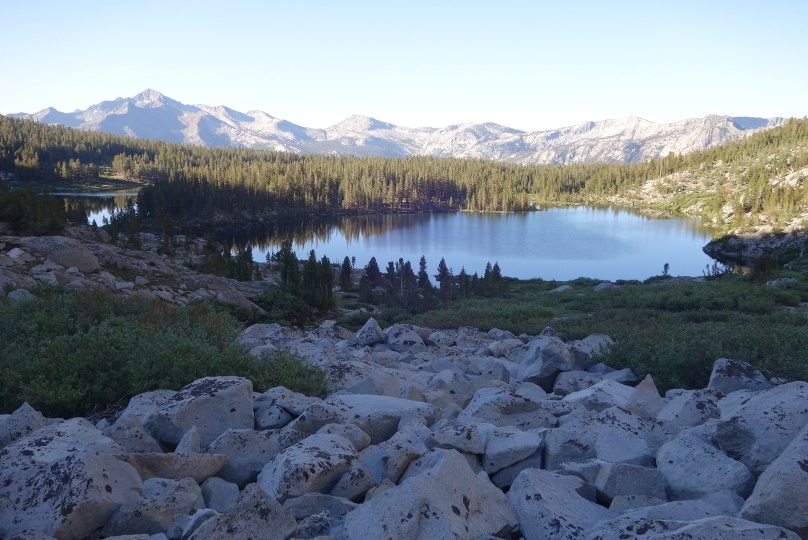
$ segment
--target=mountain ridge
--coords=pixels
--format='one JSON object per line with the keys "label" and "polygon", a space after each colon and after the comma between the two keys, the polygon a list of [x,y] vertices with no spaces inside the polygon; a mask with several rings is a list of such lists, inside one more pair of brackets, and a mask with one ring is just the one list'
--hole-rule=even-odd
{"label": "mountain ridge", "polygon": [[394,157],[413,155],[431,155],[439,157],[477,158],[525,164],[565,164],[591,162],[637,162],[673,153],[686,153],[730,141],[760,130],[781,125],[787,119],[716,115],[658,124],[636,116],[584,122],[555,129],[529,132],[490,122],[454,124],[440,128],[400,126],[368,116],[355,114],[328,128],[305,127],[258,110],[240,112],[226,106],[186,105],[151,88],[132,97],[103,101],[85,109],[67,113],[48,107],[35,113],[16,113],[9,116],[82,129],[212,147],[234,146],[301,153]]}

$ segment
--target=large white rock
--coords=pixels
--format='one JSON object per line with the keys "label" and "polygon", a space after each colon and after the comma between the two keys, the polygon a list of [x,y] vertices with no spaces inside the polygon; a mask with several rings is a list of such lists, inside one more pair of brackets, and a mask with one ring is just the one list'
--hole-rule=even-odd
{"label": "large white rock", "polygon": [[229,512],[235,504],[239,495],[239,489],[237,485],[226,481],[217,477],[211,477],[204,481],[200,487],[204,500],[205,506],[218,512],[223,513]]}
{"label": "large white rock", "polygon": [[26,402],[11,414],[0,418],[0,449],[17,440],[45,426],[46,421],[42,414],[37,411]]}
{"label": "large white rock", "polygon": [[134,467],[140,477],[144,480],[155,478],[175,479],[192,478],[199,484],[215,474],[225,465],[227,458],[222,455],[198,453],[187,454],[175,453],[133,453],[120,458]]}
{"label": "large white rock", "polygon": [[109,454],[123,453],[123,448],[84,419],[73,419],[62,423],[45,427],[9,445],[0,452],[0,532],[5,538],[30,529],[63,540],[80,540],[102,526],[118,508],[128,500],[139,496],[143,483],[134,468]]}
{"label": "large white rock", "polygon": [[548,431],[545,437],[545,466],[547,470],[560,470],[565,463],[577,463],[586,461],[596,457],[596,446],[597,434],[576,421]]}
{"label": "large white rock", "polygon": [[143,482],[143,489],[141,493],[141,497],[165,497],[179,493],[189,493],[195,497],[194,509],[200,509],[205,508],[203,493],[199,485],[190,476],[182,479],[177,480],[158,478],[149,479]]}
{"label": "large white rock", "polygon": [[718,418],[721,414],[717,403],[723,394],[713,389],[683,391],[672,399],[657,415],[657,420],[666,423],[675,428],[682,428],[700,425],[712,418]]}
{"label": "large white rock", "polygon": [[288,412],[291,416],[295,417],[301,414],[311,405],[322,401],[320,398],[307,396],[301,393],[294,392],[282,386],[278,386],[268,390],[265,392],[254,397],[253,406],[254,410],[270,405],[279,407]]}
{"label": "large white rock", "polygon": [[427,391],[445,391],[449,393],[451,401],[462,407],[466,406],[475,393],[475,389],[468,380],[465,375],[454,370],[447,369],[440,372],[431,379],[429,384],[426,388]]}
{"label": "large white rock", "polygon": [[605,427],[598,433],[595,446],[597,458],[605,462],[614,463],[623,463],[644,466],[653,466],[653,457],[645,440],[638,435],[629,431],[615,427]]}
{"label": "large white rock", "polygon": [[351,442],[343,437],[336,435],[320,434],[311,436],[277,454],[264,468],[258,476],[258,485],[271,496],[281,501],[310,492],[328,493],[334,486],[343,474],[351,468],[358,456]]}
{"label": "large white rock", "polygon": [[642,495],[654,497],[663,500],[667,500],[665,485],[665,478],[657,469],[624,463],[605,463],[601,466],[595,481],[595,485],[599,498],[609,502],[617,496],[636,495]]}
{"label": "large white rock", "polygon": [[463,452],[475,454],[484,454],[486,446],[486,441],[476,424],[471,423],[462,425],[445,425],[430,435],[425,440],[426,446],[431,449],[434,448],[453,449]]}
{"label": "large white rock", "polygon": [[599,412],[614,406],[625,407],[633,389],[630,387],[611,380],[602,380],[589,388],[569,394],[563,398],[563,401],[578,404],[589,410],[597,411]]}
{"label": "large white rock", "polygon": [[48,259],[66,268],[76,267],[82,273],[90,273],[101,269],[97,257],[86,247],[76,240],[60,236],[44,236],[46,237],[23,238],[19,239],[22,245],[38,252]]}
{"label": "large white rock", "polygon": [[134,415],[140,420],[149,434],[153,436],[154,430],[154,424],[162,406],[166,405],[177,392],[169,390],[156,390],[149,392],[139,394],[131,398],[126,408],[120,416]]}
{"label": "large white rock", "polygon": [[722,418],[713,431],[713,437],[721,449],[731,457],[747,465],[755,474],[759,474],[782,453],[792,440],[808,422],[808,382],[794,382],[779,386],[746,399],[737,407],[728,419]]}
{"label": "large white rock", "polygon": [[513,426],[523,430],[536,428],[551,427],[556,423],[555,417],[547,411],[537,402],[504,389],[494,388],[482,388],[476,391],[473,398],[458,418],[464,420],[475,418],[500,427]]}
{"label": "large white rock", "polygon": [[167,532],[172,525],[175,514],[190,514],[196,505],[197,495],[185,492],[178,492],[171,495],[155,497],[141,497],[128,500],[114,513],[101,530],[101,534],[105,538],[124,535],[141,534],[157,534]]}
{"label": "large white rock", "polygon": [[600,412],[586,422],[587,427],[591,432],[600,433],[603,429],[616,428],[637,436],[643,439],[647,444],[652,455],[656,454],[658,448],[670,438],[670,434],[663,423],[644,418],[619,407],[611,407]]}
{"label": "large white rock", "polygon": [[384,332],[387,336],[387,342],[391,349],[398,352],[404,352],[416,345],[424,345],[422,338],[413,330],[403,325],[393,325]]}
{"label": "large white rock", "polygon": [[395,453],[404,448],[411,448],[424,455],[430,450],[424,443],[431,433],[430,429],[420,421],[414,420],[404,424],[391,438],[377,445],[371,445],[361,452],[359,458],[361,466],[365,468],[372,473],[377,484],[385,481],[389,467],[389,461]]}
{"label": "large white rock", "polygon": [[509,533],[516,524],[516,517],[504,494],[487,480],[474,474],[465,458],[456,451],[436,449],[411,463],[398,486],[383,492],[345,516],[344,533],[346,540],[363,540],[375,538],[394,538],[400,540],[429,540],[441,538],[471,540],[492,535],[501,537]]}
{"label": "large white rock", "polygon": [[535,383],[550,391],[557,374],[562,371],[570,371],[575,369],[575,358],[570,348],[558,337],[552,336],[531,341],[527,346],[516,379],[520,381]]}
{"label": "large white rock", "polygon": [[361,452],[365,448],[371,444],[371,437],[354,424],[328,424],[317,431],[318,434],[330,434],[339,435],[349,440],[352,444],[357,452]]}
{"label": "large white rock", "polygon": [[362,346],[367,345],[372,345],[376,343],[382,343],[386,341],[386,336],[377,322],[372,316],[357,333],[355,338],[358,345]]}
{"label": "large white rock", "polygon": [[170,444],[177,444],[188,430],[195,426],[199,431],[202,446],[207,446],[228,429],[254,429],[254,418],[252,398],[252,381],[238,377],[206,377],[187,385],[159,407],[154,421],[153,436],[159,441]]}
{"label": "large white rock", "polygon": [[524,432],[513,426],[507,426],[490,429],[486,435],[484,456],[483,454],[482,465],[485,472],[491,475],[505,468],[515,464],[531,456],[540,448],[543,443],[542,436],[534,432]]}
{"label": "large white rock", "polygon": [[263,341],[269,340],[281,331],[283,327],[279,324],[274,323],[270,324],[256,324],[252,325],[242,332],[241,337],[244,338],[251,338]]}
{"label": "large white rock", "polygon": [[707,501],[701,499],[691,500],[677,501],[642,507],[623,513],[625,517],[632,519],[670,520],[687,522],[699,520],[708,517],[724,515],[730,515],[734,518],[737,513],[729,514],[724,513],[721,509]]}
{"label": "large white rock", "polygon": [[700,498],[717,491],[730,490],[742,497],[748,496],[754,486],[754,478],[746,466],[728,457],[722,452],[699,438],[685,433],[666,443],[659,449],[656,459],[658,468],[667,481],[669,497],[673,500]]}
{"label": "large white rock", "polygon": [[647,375],[643,381],[635,387],[628,399],[625,407],[628,411],[648,419],[655,419],[661,410],[664,408],[665,404],[658,392],[651,375]]}
{"label": "large white rock", "polygon": [[754,490],[744,505],[740,515],[745,519],[784,527],[796,532],[803,538],[808,538],[808,426],[795,437],[787,448],[775,461],[770,464],[759,478]]}
{"label": "large white rock", "polygon": [[133,414],[122,414],[113,425],[105,429],[106,433],[120,444],[127,452],[134,453],[161,453],[162,449],[157,441],[147,433],[143,424],[139,418]]}
{"label": "large white rock", "polygon": [[487,346],[487,349],[492,356],[499,358],[509,356],[516,348],[524,352],[524,343],[519,339],[512,338],[508,339],[503,339],[492,343]]}
{"label": "large white rock", "polygon": [[207,520],[190,536],[190,540],[287,540],[292,537],[297,527],[297,522],[289,511],[255,484],[250,484],[241,493],[235,505],[230,512]]}
{"label": "large white rock", "polygon": [[377,374],[373,373],[352,387],[344,389],[346,393],[365,395],[381,395],[398,398],[401,394],[400,383],[399,379],[391,374]]}
{"label": "large white rock", "polygon": [[768,390],[773,386],[766,377],[757,369],[745,362],[738,360],[720,358],[714,364],[709,381],[708,388],[716,389],[724,394],[728,394],[740,390]]}
{"label": "large white rock", "polygon": [[352,501],[356,501],[362,499],[368,491],[376,485],[373,475],[370,471],[361,467],[353,467],[344,473],[337,483],[332,489],[330,493],[332,496],[344,498]]}
{"label": "large white rock", "polygon": [[564,477],[550,472],[536,469],[526,469],[519,474],[513,483],[507,496],[515,511],[519,521],[520,529],[526,540],[579,540],[586,537],[587,532],[603,522],[618,516],[614,513],[585,499],[572,489]]}
{"label": "large white rock", "polygon": [[429,345],[441,347],[450,347],[456,344],[457,332],[453,330],[440,330],[429,335],[426,342]]}
{"label": "large white rock", "polygon": [[440,408],[430,404],[386,396],[346,394],[332,397],[321,403],[313,405],[287,427],[301,430],[307,433],[315,433],[325,425],[335,423],[354,424],[371,437],[371,444],[377,444],[390,438],[397,430],[402,418],[411,417],[421,417],[430,426],[440,417]]}
{"label": "large white rock", "polygon": [[257,431],[249,429],[229,429],[211,443],[207,449],[207,453],[224,455],[228,459],[225,464],[216,475],[227,481],[234,483],[242,487],[255,481],[262,469],[275,455],[286,447],[278,431]]}
{"label": "large white rock", "polygon": [[692,522],[671,520],[635,518],[622,516],[614,520],[603,523],[590,533],[586,540],[754,540],[800,540],[797,535],[781,528],[752,522],[733,517],[724,516],[708,517]]}
{"label": "large white rock", "polygon": [[594,374],[584,371],[574,370],[576,371],[561,372],[556,379],[553,388],[553,393],[559,396],[563,396],[586,389],[596,384],[601,381],[603,377],[599,374]]}
{"label": "large white rock", "polygon": [[608,335],[598,334],[593,334],[583,339],[568,343],[575,357],[575,363],[578,369],[587,369],[592,363],[589,358],[594,354],[605,353],[615,343]]}

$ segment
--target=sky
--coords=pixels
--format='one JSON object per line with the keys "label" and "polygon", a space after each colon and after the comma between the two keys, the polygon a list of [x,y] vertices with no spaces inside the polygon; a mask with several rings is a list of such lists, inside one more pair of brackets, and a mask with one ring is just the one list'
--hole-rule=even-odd
{"label": "sky", "polygon": [[49,106],[68,112],[118,97],[130,97],[150,87],[186,104],[226,105],[240,111],[259,110],[307,127],[328,127],[355,113],[402,125],[440,127],[463,122],[493,122],[524,130],[548,129],[631,114],[659,123],[711,114],[800,117],[808,115],[808,31],[808,0],[592,1],[378,1],[182,1],[0,0],[5,69],[0,81],[0,113],[35,112]]}

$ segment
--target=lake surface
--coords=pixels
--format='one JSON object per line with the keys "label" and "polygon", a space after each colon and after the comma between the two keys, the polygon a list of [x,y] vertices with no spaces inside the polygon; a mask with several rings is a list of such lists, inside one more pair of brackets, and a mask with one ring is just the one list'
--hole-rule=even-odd
{"label": "lake surface", "polygon": [[68,207],[76,207],[80,204],[83,205],[88,215],[88,223],[95,221],[100,226],[104,224],[104,219],[108,220],[114,210],[124,208],[129,204],[135,204],[137,199],[137,191],[126,190],[124,191],[113,191],[82,193],[60,192],[53,193],[54,196],[61,196]]}
{"label": "lake surface", "polygon": [[[457,275],[463,267],[470,274],[483,272],[487,262],[498,262],[504,275],[525,279],[539,277],[548,280],[568,280],[583,276],[613,281],[619,279],[641,279],[660,274],[665,263],[670,264],[670,275],[700,276],[705,268],[714,261],[700,249],[710,240],[710,232],[696,219],[654,220],[623,210],[582,207],[568,207],[516,214],[455,212],[444,213],[345,216],[333,219],[288,220],[264,226],[250,226],[215,230],[219,239],[234,246],[250,245],[255,260],[264,261],[268,253],[277,251],[283,239],[293,239],[294,249],[301,260],[314,248],[318,258],[326,254],[332,262],[341,262],[345,256],[356,257],[356,267],[364,266],[374,255],[383,270],[388,261],[410,260],[416,272],[421,254],[426,256],[430,275],[437,273],[438,262],[443,257]],[[130,201],[131,193],[106,193],[101,197],[90,197],[84,193],[82,200],[95,199],[90,206],[90,223],[94,218],[101,226],[103,217]],[[188,234],[201,236],[207,231],[195,229]]]}

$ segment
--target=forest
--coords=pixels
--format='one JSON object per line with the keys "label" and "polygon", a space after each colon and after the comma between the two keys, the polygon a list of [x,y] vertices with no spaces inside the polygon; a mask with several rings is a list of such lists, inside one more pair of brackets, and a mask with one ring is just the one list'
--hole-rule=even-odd
{"label": "forest", "polygon": [[0,171],[12,173],[16,182],[45,186],[86,181],[100,175],[144,182],[137,205],[140,220],[161,220],[166,213],[177,222],[245,222],[278,216],[463,210],[478,211],[524,211],[538,204],[588,203],[613,195],[629,195],[649,180],[685,171],[703,171],[718,164],[740,175],[738,189],[723,185],[721,177],[712,179],[716,187],[702,196],[703,214],[713,214],[728,203],[744,213],[783,210],[790,215],[808,205],[808,183],[794,185],[769,180],[808,166],[808,119],[792,119],[780,127],[762,131],[736,141],[689,154],[668,156],[636,164],[592,163],[561,166],[512,164],[478,159],[437,158],[426,156],[395,158],[308,155],[239,148],[209,148],[85,131],[0,116]]}

